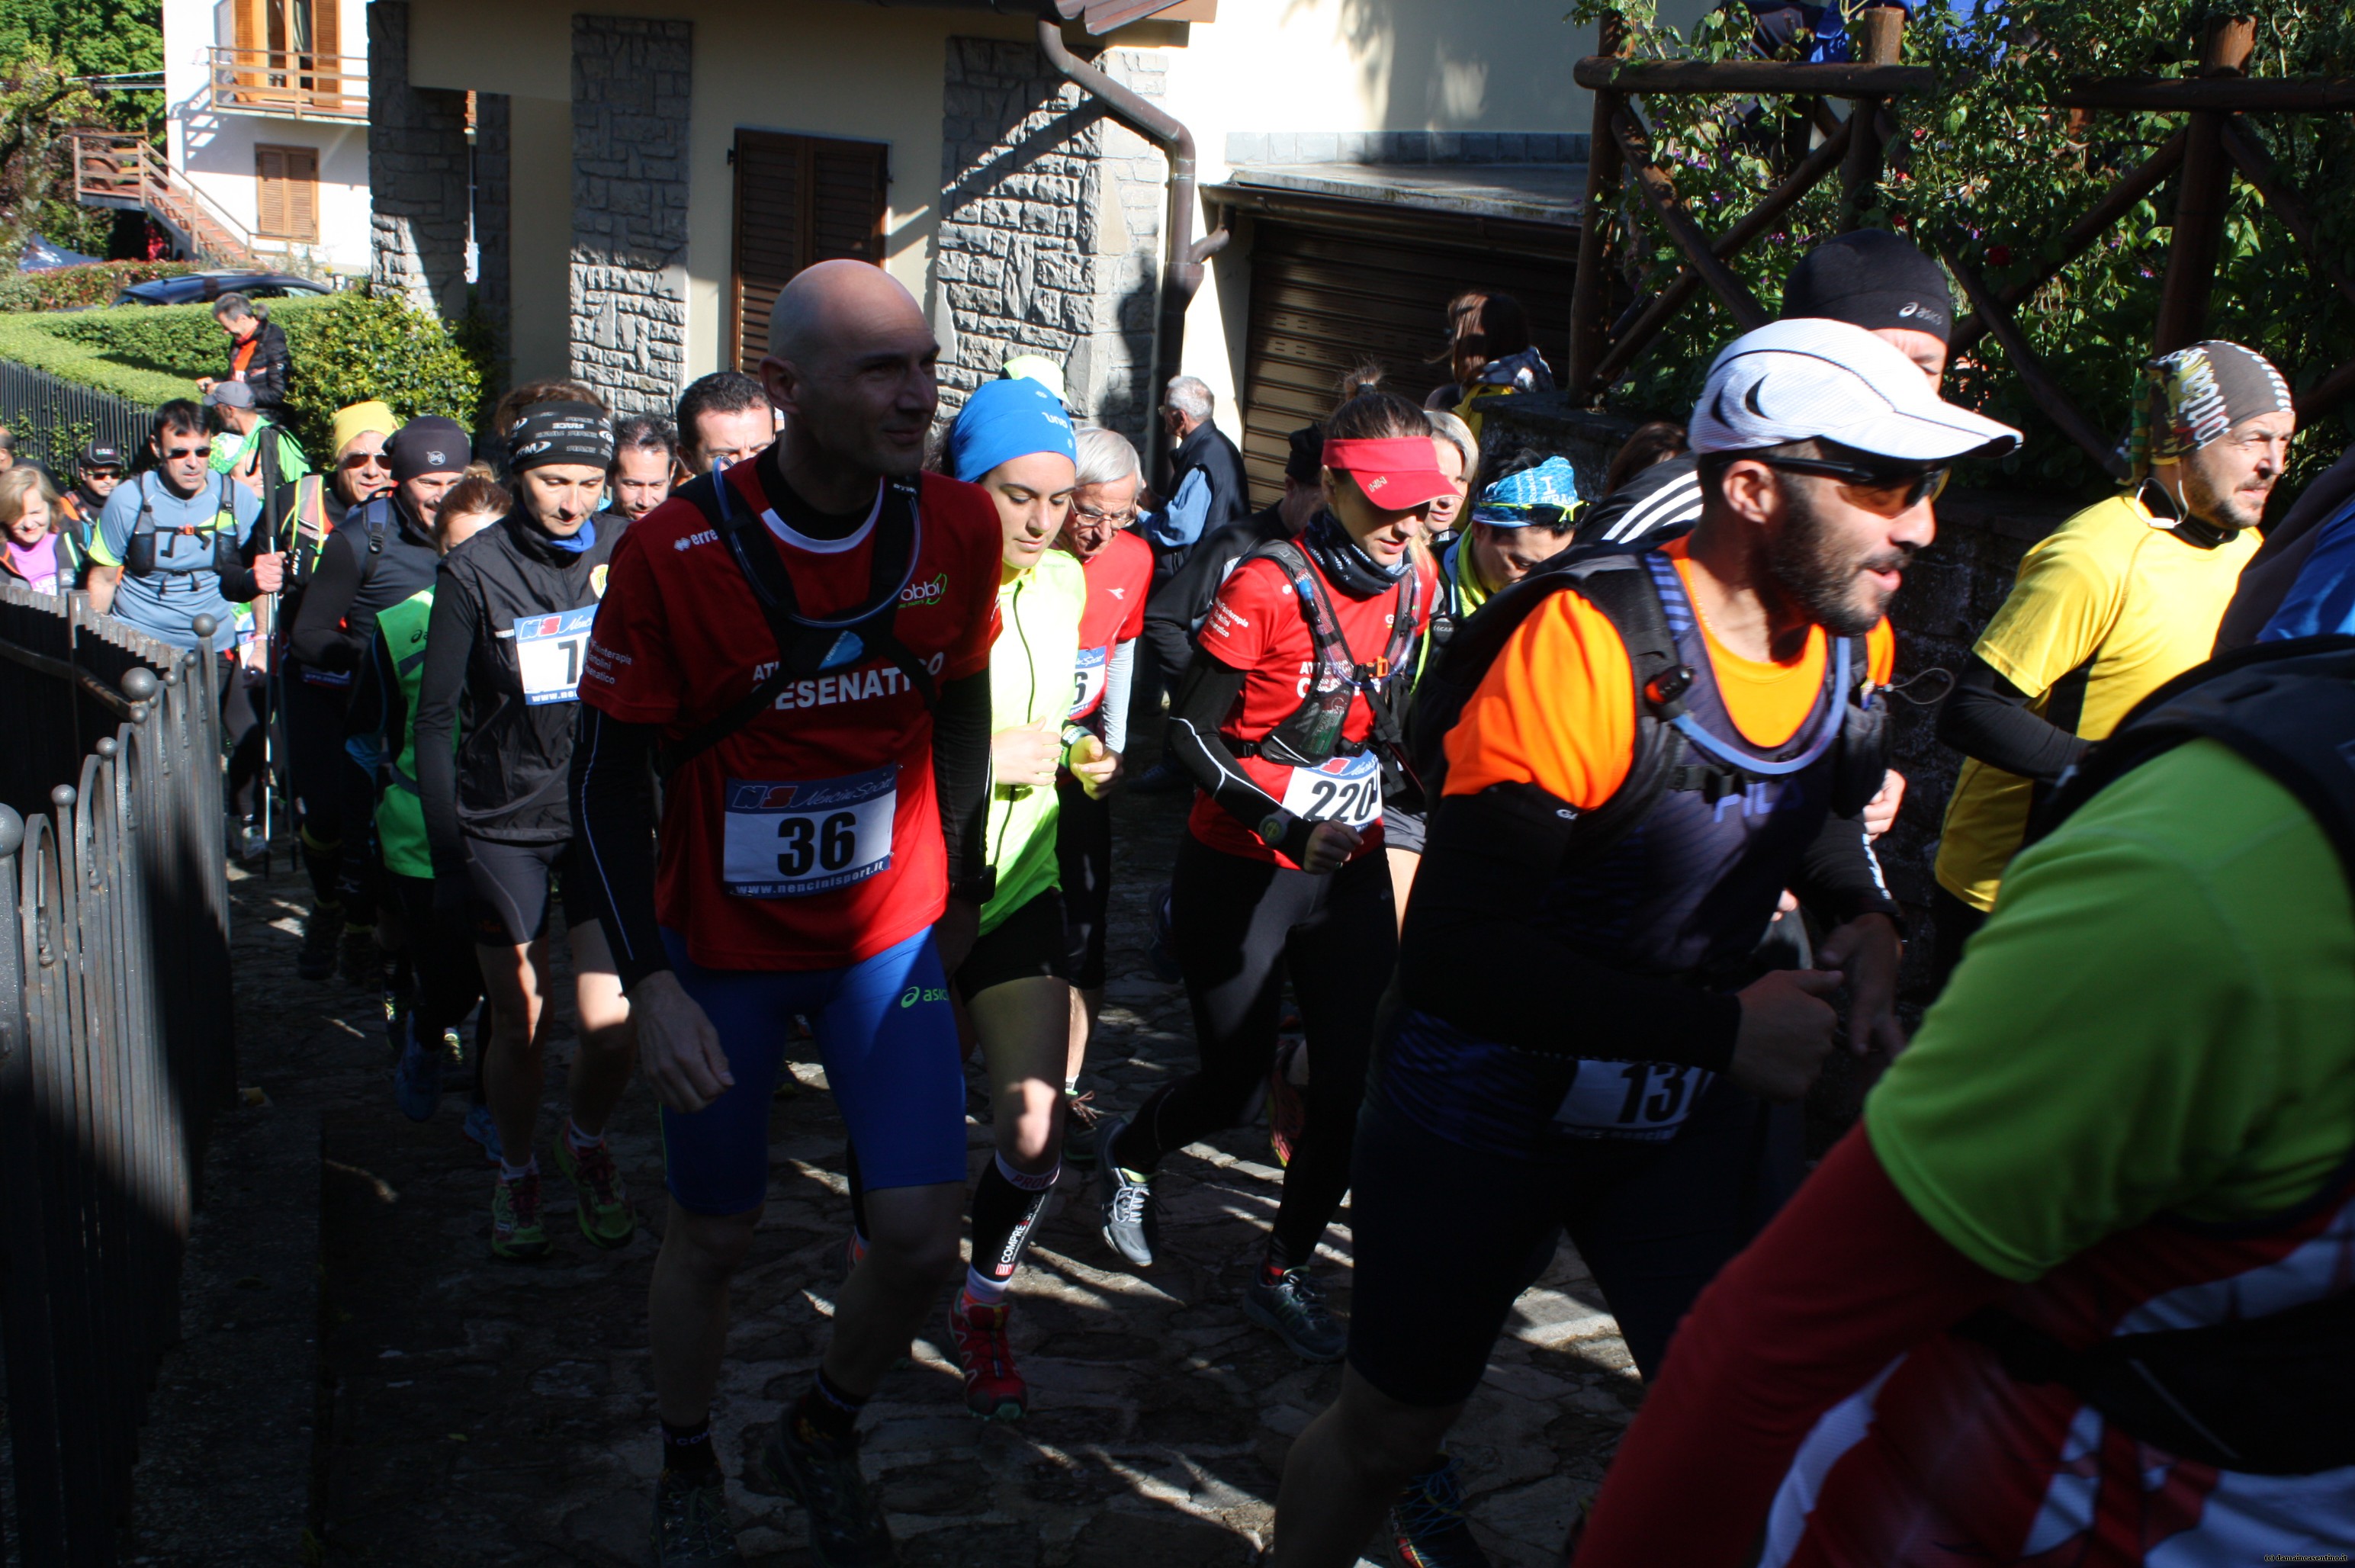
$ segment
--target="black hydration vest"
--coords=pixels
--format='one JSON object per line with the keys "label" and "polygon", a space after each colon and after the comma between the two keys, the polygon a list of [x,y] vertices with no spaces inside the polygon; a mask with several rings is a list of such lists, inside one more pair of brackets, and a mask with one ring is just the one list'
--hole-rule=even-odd
{"label": "black hydration vest", "polygon": [[[1592,861],[1619,842],[1671,791],[1697,791],[1711,805],[1766,778],[1693,722],[1683,700],[1697,675],[1682,657],[1645,550],[1606,545],[1574,549],[1555,556],[1491,598],[1461,624],[1419,680],[1406,738],[1412,764],[1434,805],[1444,790],[1446,773],[1445,737],[1514,631],[1558,591],[1574,591],[1610,619],[1630,656],[1637,703],[1635,751],[1625,780],[1608,801],[1576,818],[1564,864]],[[1885,776],[1888,743],[1887,707],[1871,686],[1866,637],[1848,638],[1849,687],[1835,750],[1829,805],[1833,816],[1853,816],[1878,792]]]}
{"label": "black hydration vest", "polygon": [[[1995,1349],[2009,1374],[2024,1382],[2064,1384],[2119,1430],[2186,1460],[2256,1474],[2307,1475],[2355,1464],[2355,1288],[2344,1288],[2278,1312],[2193,1328],[2111,1336],[2082,1350],[2071,1349],[2033,1324],[1994,1307],[1974,1314],[1955,1330]],[[2332,843],[2351,887],[2355,887],[2355,637],[2336,635],[2254,645],[2193,667],[2153,692],[2061,780],[2027,837],[2033,844],[2118,778],[2190,740],[2212,739],[2264,773],[2301,802]],[[2331,1199],[2343,1199],[2355,1162],[2351,1154],[2348,1168],[2325,1188]]]}
{"label": "black hydration vest", "polygon": [[[1421,575],[1410,568],[1394,589],[1391,635],[1382,656],[1371,664],[1358,661],[1348,645],[1326,583],[1305,550],[1290,539],[1262,542],[1236,564],[1264,559],[1277,563],[1296,596],[1312,640],[1314,667],[1307,694],[1295,711],[1256,741],[1221,735],[1221,740],[1239,756],[1254,756],[1283,766],[1316,767],[1338,755],[1356,756],[1372,747],[1381,755],[1387,784],[1395,785],[1405,746],[1397,706],[1421,609]],[[1369,741],[1352,742],[1342,735],[1356,698],[1363,693],[1374,716],[1374,728]]]}
{"label": "black hydration vest", "polygon": [[143,579],[160,571],[168,576],[190,576],[209,571],[217,575],[237,571],[240,566],[232,501],[227,487],[231,482],[226,475],[214,475],[216,506],[212,531],[212,553],[209,561],[158,564],[153,493],[145,482],[152,475],[143,472],[135,480],[142,502],[123,554],[123,571],[133,577]]}

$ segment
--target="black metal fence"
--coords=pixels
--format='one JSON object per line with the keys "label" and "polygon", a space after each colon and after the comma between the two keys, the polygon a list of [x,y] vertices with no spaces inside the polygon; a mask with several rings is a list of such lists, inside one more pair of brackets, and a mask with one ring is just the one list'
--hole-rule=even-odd
{"label": "black metal fence", "polygon": [[5,1421],[14,1457],[9,1523],[23,1560],[36,1568],[106,1568],[114,1563],[146,1401],[161,1356],[178,1336],[178,1281],[208,1119],[235,1092],[217,657],[178,651],[67,601],[0,586],[0,1351],[5,1351]]}
{"label": "black metal fence", "polygon": [[128,454],[143,453],[153,422],[153,409],[105,392],[65,381],[47,372],[13,361],[0,359],[0,420],[16,438],[17,453],[38,463],[60,477],[69,476],[74,456],[82,445],[94,442],[111,444]]}

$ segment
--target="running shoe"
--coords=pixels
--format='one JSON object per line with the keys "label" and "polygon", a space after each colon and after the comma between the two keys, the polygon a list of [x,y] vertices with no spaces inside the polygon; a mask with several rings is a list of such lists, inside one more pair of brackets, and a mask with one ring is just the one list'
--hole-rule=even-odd
{"label": "running shoe", "polygon": [[496,1121],[485,1104],[474,1104],[470,1106],[462,1128],[464,1136],[477,1144],[483,1150],[487,1160],[495,1166],[503,1162],[501,1140]]}
{"label": "running shoe", "polygon": [[1082,1170],[1092,1168],[1096,1163],[1099,1135],[1105,1119],[1103,1114],[1092,1104],[1093,1091],[1075,1095],[1066,1095],[1060,1157],[1064,1165]]}
{"label": "running shoe", "polygon": [[455,1025],[443,1029],[441,1037],[441,1055],[442,1066],[446,1073],[455,1074],[463,1072],[465,1062],[464,1044],[461,1030]]}
{"label": "running shoe", "polygon": [[803,1443],[790,1410],[779,1421],[760,1458],[769,1483],[784,1496],[801,1504],[809,1515],[811,1557],[823,1568],[879,1568],[898,1562],[896,1550],[879,1502],[860,1468],[856,1439],[838,1446],[824,1441]]}
{"label": "running shoe", "polygon": [[953,1299],[948,1317],[949,1333],[964,1378],[967,1408],[984,1420],[1018,1421],[1027,1411],[1028,1387],[1013,1362],[1007,1330],[1011,1307],[1005,1301],[992,1306],[975,1301],[961,1288]]}
{"label": "running shoe", "polygon": [[1489,1558],[1470,1533],[1460,1477],[1453,1456],[1443,1454],[1434,1465],[1409,1479],[1390,1512],[1389,1522],[1397,1568],[1491,1568]]}
{"label": "running shoe", "polygon": [[1305,1116],[1305,1098],[1300,1088],[1290,1081],[1289,1072],[1295,1054],[1302,1047],[1302,1040],[1288,1038],[1280,1044],[1268,1081],[1267,1094],[1271,1147],[1280,1167],[1287,1167],[1304,1132]]}
{"label": "running shoe", "polygon": [[349,984],[381,988],[383,982],[382,951],[376,943],[374,926],[347,925],[343,933],[341,942],[341,971],[343,978]]}
{"label": "running shoe", "polygon": [[236,858],[243,863],[262,859],[268,854],[269,841],[255,817],[247,817],[240,820],[232,842]]}
{"label": "running shoe", "polygon": [[1109,1157],[1130,1121],[1122,1117],[1105,1128],[1098,1142],[1102,1233],[1106,1243],[1135,1267],[1151,1267],[1157,1237],[1157,1219],[1153,1210],[1151,1186],[1147,1177],[1121,1168]]}
{"label": "running shoe", "polygon": [[1150,965],[1160,979],[1167,983],[1176,983],[1183,979],[1183,971],[1176,952],[1169,886],[1163,885],[1154,907],[1153,934],[1146,955]]}
{"label": "running shoe", "polygon": [[336,965],[337,951],[345,928],[345,914],[340,905],[315,905],[305,923],[302,949],[296,962],[297,972],[304,979],[323,980],[334,975]]}
{"label": "running shoe", "polygon": [[398,1035],[401,1042],[400,1057],[394,1071],[393,1085],[397,1104],[409,1120],[421,1123],[431,1119],[437,1107],[441,1091],[438,1051],[430,1049],[416,1037],[414,1014],[405,1014],[401,1019]]}
{"label": "running shoe", "polygon": [[534,1260],[547,1255],[550,1243],[544,1224],[540,1179],[535,1169],[512,1181],[501,1177],[496,1184],[493,1209],[491,1248],[495,1255],[508,1260]]}
{"label": "running shoe", "polygon": [[715,1467],[707,1477],[688,1478],[666,1470],[657,1480],[650,1540],[650,1559],[656,1568],[702,1568],[706,1565],[741,1562],[741,1554],[726,1505],[724,1478]]}
{"label": "running shoe", "polygon": [[1323,1363],[1339,1361],[1347,1349],[1347,1326],[1332,1315],[1326,1304],[1323,1288],[1303,1265],[1286,1271],[1272,1284],[1256,1269],[1243,1300],[1243,1313],[1252,1321],[1274,1331],[1296,1354],[1307,1360]]}
{"label": "running shoe", "polygon": [[572,1124],[569,1115],[557,1136],[554,1154],[559,1170],[572,1182],[578,1195],[577,1214],[581,1232],[593,1245],[609,1251],[627,1244],[635,1233],[636,1223],[621,1175],[607,1144],[602,1140],[587,1151],[576,1150],[571,1142]]}

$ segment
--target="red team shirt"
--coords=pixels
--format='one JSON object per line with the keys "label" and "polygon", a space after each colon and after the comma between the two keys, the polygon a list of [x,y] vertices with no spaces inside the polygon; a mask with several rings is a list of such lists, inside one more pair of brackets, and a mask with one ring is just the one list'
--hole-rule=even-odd
{"label": "red team shirt", "polygon": [[[684,933],[695,964],[720,969],[810,970],[849,965],[889,949],[939,920],[947,901],[947,866],[932,770],[932,720],[915,688],[888,659],[871,656],[789,686],[766,711],[690,761],[666,785],[659,844],[656,912],[663,925]],[[621,722],[658,725],[671,741],[725,711],[775,667],[778,645],[734,558],[692,501],[675,497],[632,527],[616,550],[586,657],[580,698]],[[994,634],[1002,539],[994,507],[981,489],[927,473],[920,487],[921,544],[892,629],[943,685],[986,671]],[[873,521],[846,542],[795,541],[773,507],[754,461],[739,464],[724,476],[744,506],[764,517],[806,614],[820,619],[853,609],[868,593]]]}
{"label": "red team shirt", "polygon": [[1140,636],[1154,564],[1150,547],[1137,535],[1123,529],[1084,564],[1088,601],[1081,622],[1074,705],[1068,718],[1074,721],[1085,720],[1101,709],[1111,660],[1118,645]]}
{"label": "red team shirt", "polygon": [[[1315,659],[1314,640],[1300,602],[1282,569],[1272,560],[1249,560],[1229,573],[1196,639],[1205,655],[1246,675],[1236,706],[1220,728],[1228,735],[1256,741],[1291,716],[1305,699]],[[1254,757],[1238,759],[1241,769],[1265,793],[1296,815],[1312,815],[1305,807],[1328,807],[1337,785],[1358,792],[1358,812],[1321,810],[1361,827],[1360,855],[1381,847],[1378,770],[1369,755],[1328,763],[1329,782],[1305,777],[1311,770],[1289,768]],[[1331,588],[1326,586],[1355,660],[1368,664],[1382,658],[1390,643],[1396,592],[1357,601]],[[1294,859],[1272,848],[1208,795],[1198,791],[1187,826],[1203,844],[1229,854],[1299,869]],[[1436,591],[1436,571],[1418,554],[1413,568],[1420,581],[1415,633],[1427,629]],[[1363,741],[1373,730],[1373,710],[1361,692],[1352,705],[1342,733],[1350,741]]]}

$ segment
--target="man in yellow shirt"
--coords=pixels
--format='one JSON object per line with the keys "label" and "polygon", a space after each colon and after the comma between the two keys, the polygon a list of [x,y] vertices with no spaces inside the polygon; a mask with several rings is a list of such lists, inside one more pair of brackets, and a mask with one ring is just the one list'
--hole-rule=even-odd
{"label": "man in yellow shirt", "polygon": [[2005,867],[2020,845],[2033,811],[2057,778],[2148,693],[2207,657],[2242,570],[2259,545],[2254,530],[2284,467],[2296,423],[2288,385],[2268,360],[2240,345],[2211,340],[2156,359],[2147,366],[2133,420],[2133,487],[2079,512],[2027,553],[2013,592],[1980,637],[1939,718],[1938,738],[1967,757],[1949,802],[1935,865],[1934,972],[1940,986],[1995,901]]}

